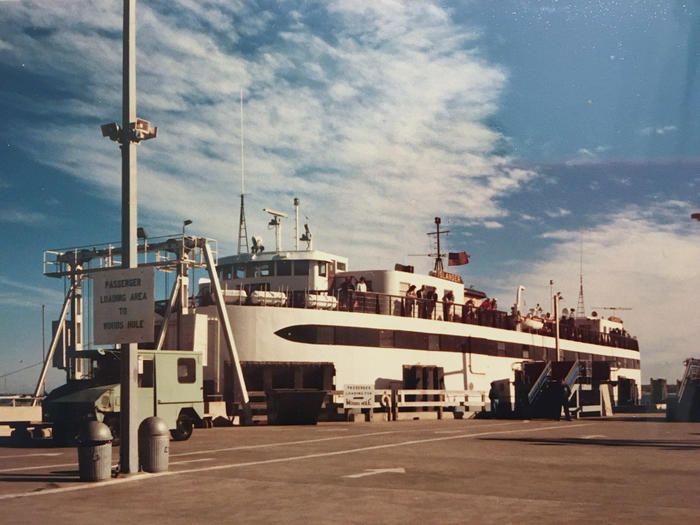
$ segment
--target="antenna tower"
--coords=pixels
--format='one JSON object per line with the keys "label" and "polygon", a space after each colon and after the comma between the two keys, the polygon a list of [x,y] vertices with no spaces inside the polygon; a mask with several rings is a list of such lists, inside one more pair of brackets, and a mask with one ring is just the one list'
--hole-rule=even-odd
{"label": "antenna tower", "polygon": [[575,318],[586,318],[584,300],[583,275],[583,258],[582,241],[581,237],[580,254],[580,286],[576,311]]}
{"label": "antenna tower", "polygon": [[240,144],[241,150],[240,154],[241,164],[241,183],[240,206],[239,231],[238,238],[238,254],[244,253],[243,248],[245,245],[245,253],[249,252],[248,236],[245,216],[244,201],[244,138],[243,115],[243,91],[241,88],[240,93]]}

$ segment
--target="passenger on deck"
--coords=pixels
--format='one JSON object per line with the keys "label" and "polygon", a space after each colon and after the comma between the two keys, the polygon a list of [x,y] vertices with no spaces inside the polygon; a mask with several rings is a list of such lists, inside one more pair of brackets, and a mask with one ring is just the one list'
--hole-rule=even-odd
{"label": "passenger on deck", "polygon": [[357,292],[367,292],[368,290],[367,285],[365,279],[361,276],[357,284],[356,289]]}
{"label": "passenger on deck", "polygon": [[448,321],[452,321],[452,307],[454,303],[454,293],[450,290],[446,290],[444,294],[442,299],[443,303],[443,320]]}
{"label": "passenger on deck", "polygon": [[426,318],[426,313],[427,309],[426,305],[427,301],[427,290],[424,284],[417,292],[417,296],[418,312],[420,318]]}
{"label": "passenger on deck", "polygon": [[405,303],[404,316],[413,317],[413,312],[415,303],[417,298],[416,285],[410,285],[406,293]]}
{"label": "passenger on deck", "polygon": [[428,299],[426,302],[426,318],[432,319],[438,299],[438,294],[434,291],[432,292],[428,292]]}
{"label": "passenger on deck", "polygon": [[350,277],[346,277],[340,287],[339,296],[339,302],[342,310],[349,310],[350,308],[352,292],[354,292],[355,288]]}

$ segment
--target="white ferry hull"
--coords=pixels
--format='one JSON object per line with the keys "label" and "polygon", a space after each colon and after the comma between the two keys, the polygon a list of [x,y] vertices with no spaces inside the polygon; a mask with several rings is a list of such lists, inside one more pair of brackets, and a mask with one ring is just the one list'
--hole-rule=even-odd
{"label": "white ferry hull", "polygon": [[[228,305],[227,310],[230,318],[238,353],[242,362],[304,362],[309,363],[334,362],[336,372],[335,387],[342,390],[344,384],[372,384],[379,388],[390,381],[402,381],[404,365],[443,366],[446,389],[470,389],[488,391],[491,380],[513,379],[513,366],[549,349],[550,355],[556,344],[553,337],[463,323],[372,314],[308,309]],[[339,327],[344,330],[360,329],[384,331],[395,331],[429,334],[436,340],[436,336],[454,336],[460,338],[471,338],[494,346],[496,355],[485,355],[483,351],[451,350],[440,349],[438,345],[427,349],[375,346],[360,346],[356,340],[349,344],[331,344],[294,340],[295,327]],[[561,339],[560,344],[564,360],[579,359],[608,360],[628,364],[612,370],[611,379],[622,377],[633,379],[641,386],[638,351]],[[217,344],[210,344],[209,364],[225,356],[223,338]],[[214,307],[198,308],[198,313],[208,313],[211,318],[216,316]],[[528,349],[520,355],[507,355],[513,353],[513,349]]]}

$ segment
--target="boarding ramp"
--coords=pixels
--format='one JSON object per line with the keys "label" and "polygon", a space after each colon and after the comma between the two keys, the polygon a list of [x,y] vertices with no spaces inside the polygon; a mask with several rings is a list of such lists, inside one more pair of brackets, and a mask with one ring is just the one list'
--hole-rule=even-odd
{"label": "boarding ramp", "polygon": [[689,358],[684,363],[686,367],[678,392],[676,399],[669,397],[667,404],[667,419],[675,421],[692,421],[696,422],[700,421],[700,359]]}
{"label": "boarding ramp", "polygon": [[[525,398],[516,400],[516,405],[520,408],[520,417],[537,418],[558,418],[561,412],[562,402],[562,389],[564,384],[569,387],[570,393],[568,399],[571,410],[575,415],[580,409],[579,381],[585,375],[585,365],[579,361],[548,361],[524,363],[522,377],[525,388],[516,387],[516,396],[520,395]],[[526,396],[522,395],[526,391]]]}

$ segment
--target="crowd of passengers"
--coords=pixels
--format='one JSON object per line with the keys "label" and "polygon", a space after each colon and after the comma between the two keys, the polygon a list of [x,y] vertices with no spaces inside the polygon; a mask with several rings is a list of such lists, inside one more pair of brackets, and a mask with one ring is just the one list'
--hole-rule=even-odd
{"label": "crowd of passengers", "polygon": [[[454,293],[450,290],[446,290],[441,299],[434,288],[423,285],[419,288],[411,283],[400,305],[402,316],[493,326],[514,329],[520,322],[522,317],[514,304],[509,313],[498,311],[497,299],[485,297],[478,305],[473,298],[468,299],[463,305],[455,303]],[[349,311],[372,312],[375,308],[375,303],[368,293],[366,280],[362,276],[356,281],[347,276],[338,290],[339,309]],[[564,309],[559,320],[560,335],[568,339],[586,341],[592,338],[587,329],[576,327],[574,312]],[[530,329],[521,325],[520,329],[551,336],[555,333],[554,317],[548,312],[544,313],[539,304],[524,318],[535,318],[542,321],[543,325],[541,329]],[[607,334],[598,334],[614,346],[623,346],[622,339],[633,338],[625,329],[614,328]],[[380,312],[376,303],[377,313]]]}

